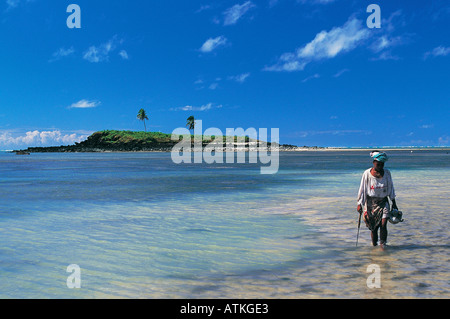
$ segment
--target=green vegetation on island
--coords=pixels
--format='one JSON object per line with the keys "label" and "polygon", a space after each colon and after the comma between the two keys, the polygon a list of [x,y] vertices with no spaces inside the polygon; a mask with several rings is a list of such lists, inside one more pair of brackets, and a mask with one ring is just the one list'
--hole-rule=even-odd
{"label": "green vegetation on island", "polygon": [[[172,139],[172,134],[157,132],[129,131],[107,130],[92,133],[85,141],[67,146],[41,147],[30,147],[25,150],[14,152],[34,153],[57,152],[122,152],[145,151],[170,151],[184,137],[179,135],[177,139]],[[202,146],[205,146],[213,141],[219,142],[222,140],[224,145],[227,141],[227,136],[199,136],[190,134],[192,144],[196,141],[202,140]],[[247,143],[253,140],[246,136],[242,138],[234,136],[233,141],[236,143],[241,141]]]}
{"label": "green vegetation on island", "polygon": [[83,152],[130,151],[167,151],[174,146],[178,141],[171,141],[171,134],[167,134],[158,132],[128,131],[107,130],[95,132],[84,141],[67,146],[43,147],[31,147],[24,151],[31,153],[54,152]]}
{"label": "green vegetation on island", "polygon": [[[70,152],[120,152],[153,151],[168,152],[183,139],[190,138],[186,136],[190,135],[192,146],[201,141],[203,147],[213,142],[218,143],[214,145],[226,147],[226,143],[232,139],[233,143],[241,148],[248,148],[250,144],[255,145],[258,141],[245,136],[243,137],[211,136],[187,134],[184,136],[179,135],[178,139],[171,134],[156,132],[147,132],[145,121],[149,120],[148,115],[144,109],[140,109],[137,115],[138,119],[144,122],[144,131],[114,130],[107,130],[95,132],[84,141],[66,146],[38,147],[30,147],[25,150],[12,151],[19,155],[27,155],[31,153]],[[196,124],[194,116],[187,117],[186,127],[194,133]],[[297,146],[291,145],[280,145],[285,150],[293,149]],[[271,142],[266,144],[271,147]]]}

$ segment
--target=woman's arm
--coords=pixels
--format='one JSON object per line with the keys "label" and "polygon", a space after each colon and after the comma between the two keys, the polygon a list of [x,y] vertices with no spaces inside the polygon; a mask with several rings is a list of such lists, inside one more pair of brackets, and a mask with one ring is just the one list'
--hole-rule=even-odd
{"label": "woman's arm", "polygon": [[397,209],[398,211],[398,207],[396,203],[396,197],[395,190],[392,178],[390,171],[388,171],[389,177],[389,195],[388,195],[392,202],[392,209]]}
{"label": "woman's arm", "polygon": [[397,207],[396,200],[394,199],[392,199],[392,209],[397,209],[398,211],[398,205]]}
{"label": "woman's arm", "polygon": [[357,211],[360,213],[362,213],[363,208],[361,208],[365,205],[366,199],[366,178],[366,174],[364,173],[361,179],[360,187],[358,192],[358,196],[357,203],[358,203],[357,207]]}

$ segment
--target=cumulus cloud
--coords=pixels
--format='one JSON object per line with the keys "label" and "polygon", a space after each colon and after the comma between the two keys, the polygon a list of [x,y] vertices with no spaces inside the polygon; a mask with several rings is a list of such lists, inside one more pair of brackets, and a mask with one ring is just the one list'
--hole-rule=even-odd
{"label": "cumulus cloud", "polygon": [[200,49],[201,52],[206,53],[212,52],[214,50],[221,46],[223,46],[227,44],[228,42],[227,38],[226,38],[223,36],[219,36],[215,38],[210,38],[204,42],[204,43]]}
{"label": "cumulus cloud", "polygon": [[6,131],[0,132],[0,147],[4,148],[25,147],[61,145],[71,145],[76,142],[80,142],[86,139],[91,133],[89,132],[73,132],[66,133],[59,130],[47,131],[43,131],[35,130],[22,133],[16,134],[10,131]]}
{"label": "cumulus cloud", "polygon": [[256,6],[250,1],[248,1],[240,5],[238,4],[237,4],[231,7],[224,12],[224,24],[225,26],[232,25],[236,24],[241,17],[252,8]]}
{"label": "cumulus cloud", "polygon": [[79,102],[74,103],[67,108],[83,108],[81,109],[88,108],[94,108],[100,105],[101,103],[102,102],[95,101],[91,101],[83,99],[84,100],[77,101]]}
{"label": "cumulus cloud", "polygon": [[342,27],[336,27],[329,31],[322,31],[316,35],[313,40],[294,52],[290,52],[282,54],[276,64],[265,68],[266,71],[296,71],[303,70],[308,63],[315,61],[333,58],[340,54],[351,51],[357,47],[365,40],[369,37],[370,33],[368,28],[364,27],[362,21],[355,18],[351,18]]}
{"label": "cumulus cloud", "polygon": [[[282,54],[273,64],[264,68],[265,71],[283,71],[290,72],[303,70],[309,64],[313,62],[331,59],[335,57],[352,51],[360,47],[365,47],[375,54],[370,60],[374,61],[379,60],[397,60],[401,58],[392,53],[392,48],[412,42],[412,34],[393,35],[398,28],[406,25],[404,16],[400,10],[393,12],[387,19],[382,20],[383,27],[378,30],[366,28],[365,20],[358,19],[354,16],[350,17],[344,25],[335,27],[328,31],[324,30],[316,34],[314,39],[293,51]],[[450,52],[442,48],[434,50],[433,55],[446,55]]]}

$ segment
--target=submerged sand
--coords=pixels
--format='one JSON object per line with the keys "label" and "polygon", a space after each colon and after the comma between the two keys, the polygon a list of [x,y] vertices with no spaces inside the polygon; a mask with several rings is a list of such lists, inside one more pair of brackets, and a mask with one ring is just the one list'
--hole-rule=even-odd
{"label": "submerged sand", "polygon": [[[273,269],[237,275],[185,279],[167,279],[123,286],[121,293],[126,292],[127,297],[159,298],[341,298],[450,298],[449,252],[450,248],[448,225],[450,217],[446,210],[449,205],[450,175],[447,169],[438,171],[395,172],[395,180],[399,207],[404,213],[405,222],[395,225],[389,224],[388,248],[371,247],[370,233],[362,222],[358,248],[355,247],[358,217],[354,194],[336,194],[336,196],[320,196],[304,199],[280,198],[278,202],[267,203],[260,213],[272,213],[289,214],[299,219],[314,231],[296,238],[286,238],[287,241],[295,241],[299,248],[299,257],[283,265],[278,271]],[[368,267],[375,264],[379,266],[381,271],[381,288],[369,288],[366,283],[369,276]]]}

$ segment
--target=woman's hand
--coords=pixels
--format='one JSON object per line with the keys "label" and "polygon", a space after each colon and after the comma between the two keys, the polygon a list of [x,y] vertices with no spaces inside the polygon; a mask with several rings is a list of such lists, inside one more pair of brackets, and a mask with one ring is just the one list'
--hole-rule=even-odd
{"label": "woman's hand", "polygon": [[357,207],[357,210],[361,215],[362,211],[362,206],[359,204]]}

